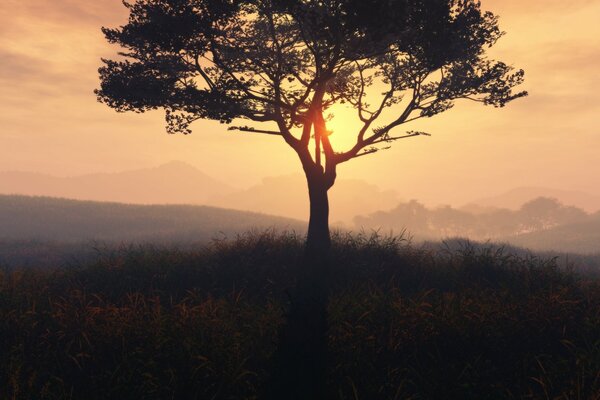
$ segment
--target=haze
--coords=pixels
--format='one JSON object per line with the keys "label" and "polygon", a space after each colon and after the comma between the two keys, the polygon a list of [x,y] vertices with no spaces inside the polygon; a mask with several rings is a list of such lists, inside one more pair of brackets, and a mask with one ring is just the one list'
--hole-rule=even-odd
{"label": "haze", "polygon": [[[340,179],[359,179],[378,186],[381,191],[394,190],[401,199],[417,199],[429,205],[450,204],[459,206],[475,199],[490,197],[517,187],[541,187],[583,192],[600,197],[600,174],[598,168],[600,137],[597,120],[600,109],[600,79],[597,73],[600,67],[600,0],[548,1],[487,0],[483,5],[501,16],[501,27],[508,33],[490,54],[527,71],[525,88],[531,95],[499,110],[462,101],[454,110],[406,128],[426,131],[434,135],[399,142],[391,150],[344,165],[339,172]],[[300,173],[300,164],[292,151],[278,138],[230,133],[219,123],[202,121],[193,125],[194,134],[170,136],[165,133],[163,113],[119,114],[97,102],[92,91],[98,84],[97,71],[101,57],[113,55],[118,49],[106,44],[100,30],[100,26],[115,26],[125,22],[127,13],[119,0],[3,0],[0,8],[0,171],[32,171],[63,177],[91,173],[112,172],[154,167],[175,160],[184,161],[217,180],[238,189],[245,189],[258,184],[265,178]],[[338,136],[345,125],[333,121]]]}

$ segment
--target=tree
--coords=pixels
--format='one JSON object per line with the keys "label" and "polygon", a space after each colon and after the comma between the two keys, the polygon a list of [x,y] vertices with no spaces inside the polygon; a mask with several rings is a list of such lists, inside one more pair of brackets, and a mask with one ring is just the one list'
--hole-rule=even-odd
{"label": "tree", "polygon": [[[527,94],[513,91],[523,80],[524,72],[487,58],[486,52],[502,35],[496,15],[481,10],[479,0],[459,0],[133,0],[123,2],[130,12],[128,24],[115,29],[102,28],[107,40],[123,47],[120,59],[106,60],[100,69],[101,87],[96,93],[100,101],[119,111],[143,111],[165,108],[168,133],[191,133],[190,124],[198,119],[214,119],[227,124],[245,120],[252,125],[233,125],[228,129],[251,134],[264,134],[282,138],[297,154],[306,176],[310,202],[310,216],[307,239],[307,253],[324,254],[330,247],[328,190],[335,184],[338,165],[356,158],[376,153],[396,141],[425,134],[417,131],[396,134],[399,127],[421,118],[428,118],[451,109],[457,99],[466,99],[498,107]],[[348,104],[355,108],[359,122],[355,132],[343,132],[352,135],[355,144],[349,149],[339,152],[331,144],[327,112],[334,104]]]}
{"label": "tree", "polygon": [[557,226],[580,222],[584,221],[588,215],[582,210],[573,206],[566,206],[562,204],[555,198],[539,197],[522,205],[518,212],[520,225],[516,230],[516,234],[546,230]]}

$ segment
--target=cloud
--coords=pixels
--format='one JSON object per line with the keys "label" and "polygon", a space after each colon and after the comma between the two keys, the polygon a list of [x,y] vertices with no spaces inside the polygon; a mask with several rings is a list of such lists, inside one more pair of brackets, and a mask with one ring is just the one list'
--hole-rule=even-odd
{"label": "cloud", "polygon": [[100,58],[112,50],[103,38],[99,28],[103,25],[117,25],[125,19],[126,11],[119,0],[4,0],[0,12],[0,82],[2,89],[0,96],[0,105],[4,108],[19,108],[27,107],[32,109],[50,99],[55,102],[64,97],[94,98],[92,92],[97,85],[97,69],[100,65]]}
{"label": "cloud", "polygon": [[506,13],[515,14],[524,14],[531,16],[530,14],[535,14],[539,16],[541,14],[563,12],[573,12],[590,5],[600,3],[600,0],[574,0],[570,1],[560,0],[482,0],[482,8],[494,11],[501,15]]}
{"label": "cloud", "polygon": [[93,70],[88,74],[83,74],[75,68],[71,68],[67,65],[58,65],[39,58],[13,52],[0,48],[0,58],[2,62],[0,66],[0,85],[2,89],[0,96],[0,104],[4,109],[11,108],[24,108],[32,110],[49,100],[57,102],[68,97],[93,97],[92,91],[96,84],[96,80],[93,74]]}
{"label": "cloud", "polygon": [[123,19],[126,14],[121,1],[117,0],[56,0],[52,1],[44,0],[3,0],[4,11],[0,16],[5,21],[16,17],[28,20],[35,19],[40,19],[53,22],[66,23],[72,26],[77,25],[101,24],[108,23],[115,23]]}
{"label": "cloud", "polygon": [[24,55],[16,53],[0,48],[0,59],[2,59],[2,63],[0,63],[0,81],[5,85],[12,81],[21,81],[24,79],[30,79],[43,72],[43,69],[40,60]]}
{"label": "cloud", "polygon": [[540,63],[553,71],[575,77],[579,79],[588,75],[595,78],[600,62],[600,48],[584,44],[576,44],[566,41],[558,41],[547,44],[540,52],[539,57]]}

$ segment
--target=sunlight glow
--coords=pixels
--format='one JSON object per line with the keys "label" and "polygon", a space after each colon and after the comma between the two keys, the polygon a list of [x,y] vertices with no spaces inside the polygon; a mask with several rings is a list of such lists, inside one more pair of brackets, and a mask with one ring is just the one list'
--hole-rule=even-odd
{"label": "sunlight glow", "polygon": [[331,132],[330,136],[330,140],[335,150],[339,152],[348,150],[354,146],[358,133],[362,126],[362,122],[359,120],[357,112],[352,106],[341,104],[339,104],[332,107],[325,113],[328,118],[327,121],[327,129]]}

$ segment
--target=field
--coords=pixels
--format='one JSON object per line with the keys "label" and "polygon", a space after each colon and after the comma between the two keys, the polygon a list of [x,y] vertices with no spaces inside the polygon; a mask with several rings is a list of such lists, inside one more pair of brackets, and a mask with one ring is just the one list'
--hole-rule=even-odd
{"label": "field", "polygon": [[[278,332],[284,323],[302,254],[302,239],[293,235],[268,233],[243,235],[234,240],[215,241],[208,246],[185,250],[147,245],[99,249],[93,258],[69,267],[41,268],[4,268],[0,275],[0,399],[259,399],[272,370],[271,358],[278,344]],[[333,276],[328,307],[328,387],[330,399],[600,399],[600,281],[567,267],[558,265],[558,260],[506,252],[501,248],[465,244],[444,249],[418,248],[402,238],[337,234],[330,263]]]}

